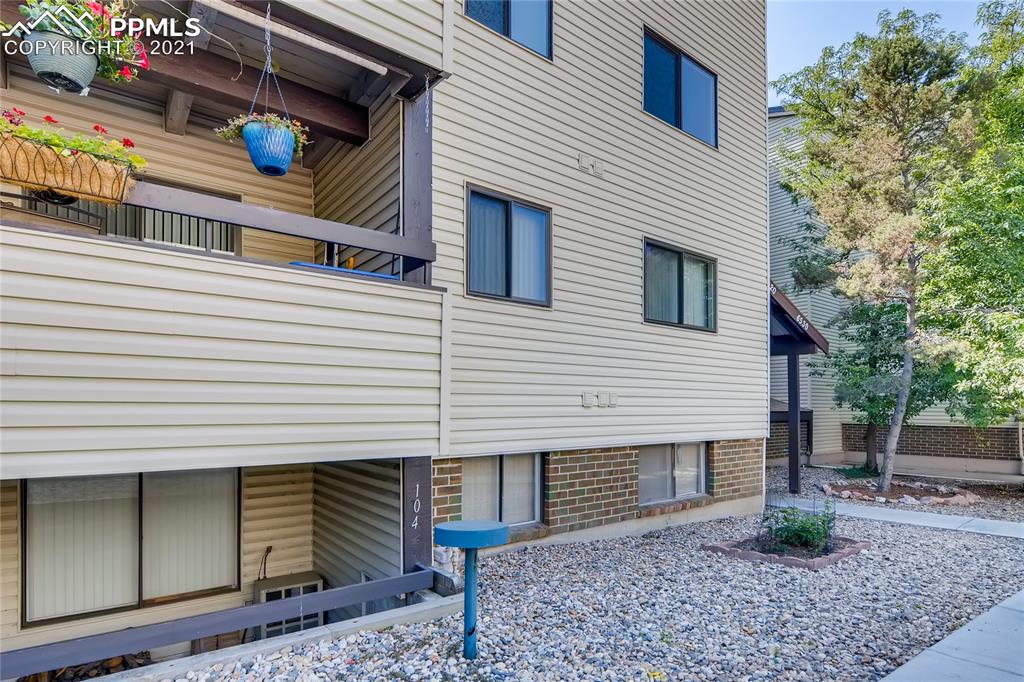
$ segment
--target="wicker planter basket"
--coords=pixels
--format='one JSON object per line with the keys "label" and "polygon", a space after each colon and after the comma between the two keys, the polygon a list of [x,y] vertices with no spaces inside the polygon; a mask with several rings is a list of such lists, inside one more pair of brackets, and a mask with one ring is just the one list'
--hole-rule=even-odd
{"label": "wicker planter basket", "polygon": [[132,165],[122,161],[84,152],[74,154],[72,149],[58,150],[44,144],[5,133],[0,141],[0,180],[32,190],[51,189],[63,194],[81,199],[111,204],[121,203],[126,192],[133,182],[131,175]]}

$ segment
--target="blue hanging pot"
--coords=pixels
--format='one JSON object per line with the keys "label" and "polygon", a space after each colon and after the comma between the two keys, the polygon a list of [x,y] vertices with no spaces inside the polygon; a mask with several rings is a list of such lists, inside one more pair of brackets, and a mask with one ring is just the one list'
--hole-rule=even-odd
{"label": "blue hanging pot", "polygon": [[249,122],[242,128],[242,135],[252,162],[256,168],[261,174],[278,177],[286,174],[291,163],[295,146],[295,136],[292,131],[258,122]]}

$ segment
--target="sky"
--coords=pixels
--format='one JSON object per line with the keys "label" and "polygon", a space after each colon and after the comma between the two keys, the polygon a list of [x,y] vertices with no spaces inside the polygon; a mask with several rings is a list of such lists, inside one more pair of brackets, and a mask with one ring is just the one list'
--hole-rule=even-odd
{"label": "sky", "polygon": [[[849,42],[858,32],[871,33],[876,31],[876,17],[881,10],[888,9],[895,13],[906,7],[920,14],[934,12],[940,15],[942,28],[967,33],[970,45],[976,42],[979,32],[974,23],[978,2],[967,2],[958,0],[893,2],[872,0],[768,0],[768,65],[769,81],[797,70],[816,61],[824,47]],[[768,104],[772,107],[781,103],[777,94],[769,87]]]}

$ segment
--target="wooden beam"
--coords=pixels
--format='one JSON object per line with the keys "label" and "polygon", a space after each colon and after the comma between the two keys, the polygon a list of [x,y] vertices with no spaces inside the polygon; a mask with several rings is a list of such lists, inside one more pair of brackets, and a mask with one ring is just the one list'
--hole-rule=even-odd
{"label": "wooden beam", "polygon": [[432,561],[432,554],[431,477],[431,457],[406,457],[401,460],[402,488],[402,514],[403,572],[408,573],[416,571],[418,565],[430,565]]}
{"label": "wooden beam", "polygon": [[800,491],[800,464],[799,460],[800,422],[800,387],[799,354],[792,352],[787,355],[787,382],[788,394],[787,398],[788,418],[788,450],[789,460],[788,464],[789,492],[798,495]]}
{"label": "wooden beam", "polygon": [[[240,78],[238,62],[198,49],[193,55],[165,54],[152,58],[152,70],[140,72],[140,78],[195,96],[238,107],[241,113],[248,111],[260,79],[260,69],[244,66]],[[360,145],[369,138],[369,118],[368,109],[298,83],[281,78],[280,86],[290,114],[313,131]],[[275,92],[270,99],[269,109],[278,113],[284,112]]]}
{"label": "wooden beam", "polygon": [[435,575],[432,569],[425,568],[414,572],[253,605],[240,607],[47,644],[0,652],[0,667],[6,677],[14,678],[160,646],[178,643],[298,617],[302,615],[335,609],[434,587]]}
{"label": "wooden beam", "polygon": [[[185,135],[189,114],[195,96],[179,90],[171,90],[168,94],[164,114],[164,132],[180,135]],[[210,40],[210,33],[213,29],[216,22],[217,12],[208,6],[192,0],[189,9],[190,18],[198,19],[201,30],[199,34],[191,39],[192,49],[206,49]]]}
{"label": "wooden beam", "polygon": [[410,259],[428,262],[436,259],[436,247],[433,242],[259,206],[172,187],[138,181],[125,200],[126,204],[183,214],[248,227],[351,246],[370,250],[399,255]]}
{"label": "wooden beam", "polygon": [[[401,211],[403,232],[407,237],[432,243],[432,219],[433,215],[432,192],[432,121],[430,116],[432,92],[428,91],[416,100],[402,102],[402,192]],[[403,269],[405,281],[415,281],[430,284],[430,274],[429,263],[403,258]]]}

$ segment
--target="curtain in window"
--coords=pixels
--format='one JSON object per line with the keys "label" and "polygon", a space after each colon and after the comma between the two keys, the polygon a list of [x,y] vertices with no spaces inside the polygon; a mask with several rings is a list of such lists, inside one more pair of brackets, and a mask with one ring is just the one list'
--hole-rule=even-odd
{"label": "curtain in window", "polygon": [[644,273],[644,306],[646,319],[675,323],[679,323],[679,253],[649,244],[645,248]]}
{"label": "curtain in window", "polygon": [[548,267],[549,262],[548,245],[548,213],[518,204],[512,206],[512,289],[511,296],[538,301],[547,301]]}
{"label": "curtain in window", "polygon": [[536,521],[536,468],[537,456],[532,453],[522,455],[508,455],[503,457],[502,468],[502,521],[511,524],[524,523]]}
{"label": "curtain in window", "polygon": [[676,444],[674,467],[675,493],[676,497],[696,494],[702,492],[703,450],[702,444],[698,443]]}
{"label": "curtain in window", "polygon": [[143,475],[143,599],[151,599],[235,585],[237,577],[237,475],[234,469],[218,470],[147,473]]}
{"label": "curtain in window", "polygon": [[506,284],[507,280],[506,237],[508,203],[482,194],[472,193],[470,198],[469,245],[469,288],[472,292],[503,296],[508,295]]}
{"label": "curtain in window", "polygon": [[643,446],[639,448],[639,500],[641,504],[669,499],[673,497],[672,482],[672,446],[667,445],[659,445]]}
{"label": "curtain in window", "polygon": [[496,520],[498,515],[498,457],[467,457],[462,460],[463,477],[462,490],[462,518],[466,520]]}
{"label": "curtain in window", "polygon": [[684,270],[683,286],[684,292],[683,323],[703,327],[712,327],[711,310],[713,309],[710,289],[712,278],[711,272],[712,264],[706,261],[690,257],[683,256]]}
{"label": "curtain in window", "polygon": [[32,621],[137,604],[138,565],[138,475],[123,475],[29,480],[27,484],[25,533],[26,557],[26,620]]}

